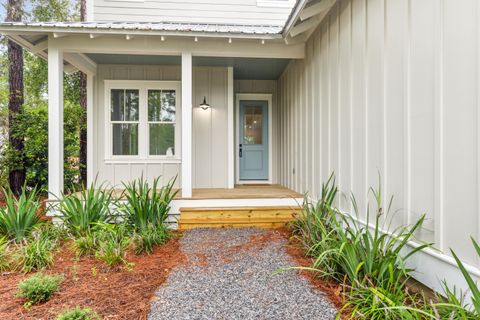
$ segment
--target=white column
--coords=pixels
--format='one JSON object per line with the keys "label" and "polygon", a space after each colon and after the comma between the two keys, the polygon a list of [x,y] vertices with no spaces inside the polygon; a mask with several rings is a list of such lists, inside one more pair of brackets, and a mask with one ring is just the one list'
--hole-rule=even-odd
{"label": "white column", "polygon": [[93,90],[95,78],[92,74],[87,74],[87,136],[87,184],[89,187],[95,178],[94,157],[93,151],[94,149],[94,132],[93,134],[94,126],[93,104],[94,94],[94,90]]}
{"label": "white column", "polygon": [[227,160],[228,179],[227,188],[234,188],[234,178],[235,180],[234,163],[235,146],[234,137],[234,80],[233,67],[228,67],[227,72],[227,92],[228,90],[227,99],[228,99],[227,104],[227,142],[228,147]]}
{"label": "white column", "polygon": [[64,160],[63,116],[63,53],[59,50],[49,46],[48,51],[48,184],[49,198],[54,199],[62,195],[64,184],[64,172],[63,168]]}
{"label": "white column", "polygon": [[192,54],[188,52],[184,52],[182,55],[181,70],[182,74],[181,78],[182,84],[182,136],[182,149],[181,180],[182,197],[188,198],[192,196]]}

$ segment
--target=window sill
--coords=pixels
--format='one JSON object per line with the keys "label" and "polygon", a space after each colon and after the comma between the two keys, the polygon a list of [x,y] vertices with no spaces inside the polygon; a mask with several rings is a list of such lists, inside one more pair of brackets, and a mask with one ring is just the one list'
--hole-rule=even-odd
{"label": "window sill", "polygon": [[181,159],[173,158],[162,158],[158,159],[105,159],[104,162],[106,164],[179,164],[181,163]]}

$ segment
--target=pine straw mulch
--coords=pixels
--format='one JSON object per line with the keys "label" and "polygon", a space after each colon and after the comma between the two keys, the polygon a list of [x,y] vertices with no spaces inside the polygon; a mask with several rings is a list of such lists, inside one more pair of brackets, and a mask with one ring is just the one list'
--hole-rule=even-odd
{"label": "pine straw mulch", "polygon": [[126,319],[131,320],[146,319],[151,299],[158,288],[167,278],[170,270],[186,261],[185,257],[180,250],[178,237],[174,237],[162,246],[156,247],[151,255],[137,255],[129,254],[126,259],[133,264],[131,268],[123,266],[113,270],[107,269],[103,263],[92,258],[86,258],[76,259],[68,243],[63,244],[61,251],[56,254],[54,265],[43,273],[52,274],[61,274],[64,278],[59,291],[46,303],[30,307],[27,311],[23,305],[25,301],[15,297],[16,289],[18,283],[29,276],[21,273],[3,273],[0,277],[0,319],[54,319],[61,311],[78,306],[91,308],[105,319]]}

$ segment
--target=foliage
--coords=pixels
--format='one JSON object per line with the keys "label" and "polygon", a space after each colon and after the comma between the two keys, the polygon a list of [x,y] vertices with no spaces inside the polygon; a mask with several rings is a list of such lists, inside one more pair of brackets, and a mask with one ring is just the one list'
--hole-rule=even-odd
{"label": "foliage", "polygon": [[38,200],[38,193],[36,188],[32,189],[28,194],[25,187],[24,187],[21,194],[18,198],[15,196],[10,188],[3,189],[3,193],[5,194],[6,207],[0,207],[0,234],[4,235],[18,243],[25,239],[36,225],[40,223],[40,214],[41,206]]}
{"label": "foliage", "polygon": [[167,228],[163,226],[156,226],[150,223],[145,229],[138,232],[134,234],[133,238],[134,250],[136,254],[148,253],[149,254],[153,252],[154,246],[164,244],[168,240],[169,236],[169,232]]}
{"label": "foliage", "polygon": [[130,244],[130,239],[128,231],[128,227],[124,224],[98,224],[99,228],[96,232],[96,237],[98,237],[98,247],[94,257],[104,262],[108,267],[113,267],[123,263],[127,265],[126,254],[126,250]]}
{"label": "foliage", "polygon": [[67,310],[63,312],[57,316],[56,320],[99,320],[101,319],[99,315],[91,309],[89,308],[82,308],[79,306],[75,307],[75,308]]}
{"label": "foliage", "polygon": [[54,263],[53,251],[57,244],[56,239],[54,239],[50,233],[39,232],[39,233],[34,235],[27,243],[19,248],[15,255],[15,260],[19,268],[25,273],[49,267]]}
{"label": "foliage", "polygon": [[125,190],[126,203],[119,209],[125,214],[125,218],[128,223],[137,230],[141,231],[147,229],[149,225],[162,226],[167,218],[170,207],[170,203],[178,192],[173,190],[176,178],[172,179],[164,186],[158,189],[159,177],[154,179],[152,186],[142,177],[129,183],[124,184]]}
{"label": "foliage", "polygon": [[10,257],[9,250],[8,241],[6,237],[0,237],[0,271],[4,271],[8,269],[10,265]]}
{"label": "foliage", "polygon": [[18,297],[27,299],[29,304],[36,304],[44,302],[50,299],[53,294],[59,290],[59,286],[62,281],[61,277],[57,275],[53,276],[50,275],[36,274],[22,281],[18,286],[18,291],[17,295]]}
{"label": "foliage", "polygon": [[[354,215],[341,212],[333,206],[337,190],[333,176],[323,185],[322,196],[318,203],[305,202],[303,213],[294,224],[295,234],[307,248],[309,255],[313,256],[315,260],[312,268],[322,276],[332,277],[337,280],[344,283],[345,293],[348,298],[347,307],[352,311],[351,316],[372,319],[396,319],[404,317],[416,316],[420,314],[418,310],[413,311],[395,307],[402,306],[407,302],[417,301],[417,297],[405,291],[405,285],[411,271],[406,266],[406,261],[416,253],[431,244],[425,243],[409,250],[405,250],[408,242],[413,239],[416,231],[420,229],[424,220],[424,216],[412,226],[402,226],[393,230],[382,230],[383,223],[389,219],[393,197],[388,201],[386,210],[382,207],[383,201],[380,185],[377,191],[371,187],[370,191],[375,201],[375,209],[373,213],[373,225],[360,222],[360,214],[355,197],[351,195],[351,203],[354,210]],[[372,213],[368,204],[364,215],[365,221],[370,222]]]}
{"label": "foliage", "polygon": [[[5,168],[16,169],[23,165],[26,169],[26,183],[28,187],[37,187],[43,191],[46,190],[48,175],[48,109],[47,100],[33,103],[25,104],[23,113],[18,116],[18,124],[12,132],[13,135],[25,137],[24,150],[23,154],[19,154],[7,143],[0,157],[0,166]],[[64,166],[64,170],[65,182],[67,186],[75,186],[78,182],[78,174],[79,170],[78,166],[79,140],[79,125],[83,111],[79,105],[70,102],[66,99],[64,109],[64,157],[65,161]]]}
{"label": "foliage", "polygon": [[94,256],[96,251],[98,247],[98,240],[94,233],[92,233],[78,238],[74,240],[73,245],[74,249],[79,256]]}
{"label": "foliage", "polygon": [[112,217],[111,207],[114,203],[112,196],[112,190],[107,190],[103,188],[103,185],[96,189],[95,184],[93,182],[89,189],[82,186],[82,188],[80,192],[67,195],[61,200],[59,210],[62,215],[61,220],[70,233],[76,237],[84,237],[90,234],[93,227],[98,223],[106,223],[112,221],[113,215]]}

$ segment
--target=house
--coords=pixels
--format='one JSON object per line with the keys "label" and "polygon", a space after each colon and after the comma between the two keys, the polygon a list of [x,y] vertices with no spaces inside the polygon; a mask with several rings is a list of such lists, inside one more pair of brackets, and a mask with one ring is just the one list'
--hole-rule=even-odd
{"label": "house", "polygon": [[[427,220],[419,235],[422,240],[434,242],[438,250],[426,249],[411,262],[417,270],[415,277],[432,288],[440,289],[440,280],[447,279],[453,285],[466,286],[448,251],[452,247],[469,266],[472,275],[480,277],[480,264],[468,239],[480,237],[480,2],[473,0],[234,0],[230,1],[98,0],[89,0],[88,5],[88,22],[42,23],[1,23],[0,32],[49,61],[49,187],[52,194],[60,194],[63,188],[62,78],[64,72],[83,71],[88,77],[88,178],[117,184],[143,175],[149,179],[161,175],[165,181],[177,175],[181,196],[173,202],[172,214],[178,215],[182,209],[199,218],[206,209],[273,210],[281,216],[300,201],[304,192],[315,198],[331,172],[335,172],[341,190],[347,195],[352,190],[361,208],[366,208],[367,187],[377,185],[380,176],[384,194],[395,194],[395,225],[410,224],[426,212]],[[348,201],[340,201],[339,208],[351,210]]]}

